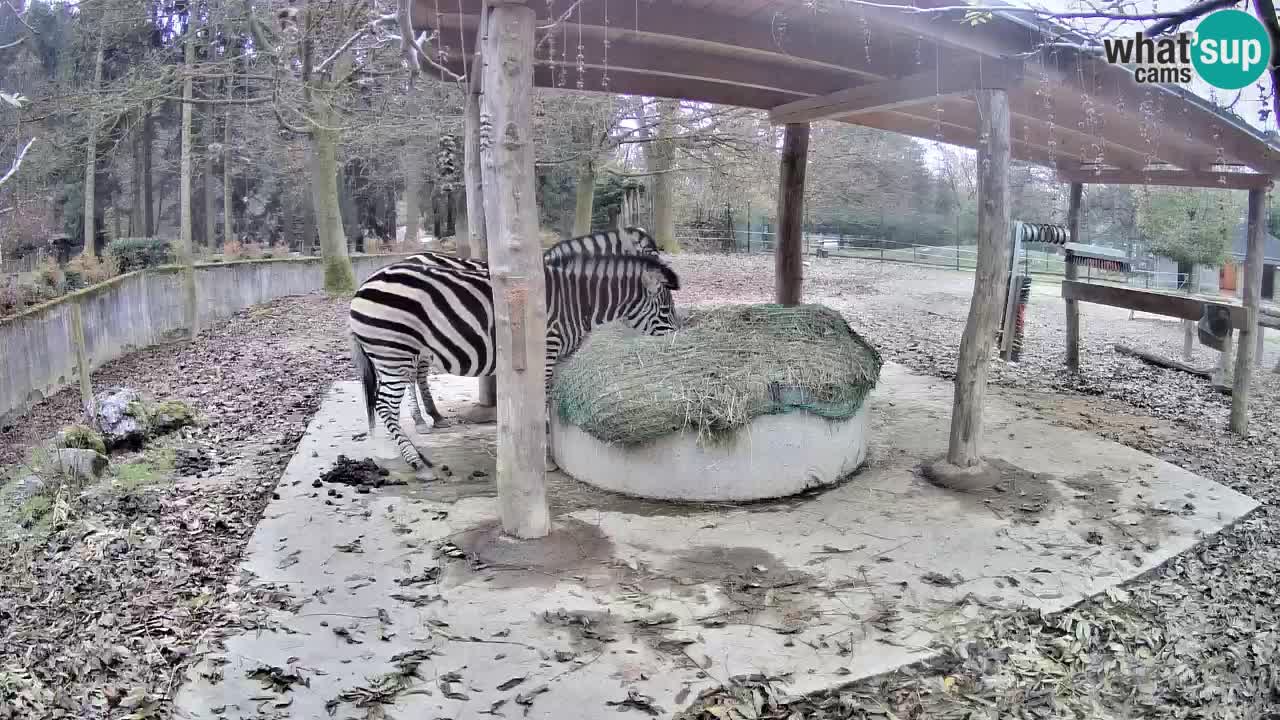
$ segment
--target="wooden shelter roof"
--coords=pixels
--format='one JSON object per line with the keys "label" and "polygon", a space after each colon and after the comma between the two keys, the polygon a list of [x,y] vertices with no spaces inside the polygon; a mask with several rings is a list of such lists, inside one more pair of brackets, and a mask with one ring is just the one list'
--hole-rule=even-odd
{"label": "wooden shelter roof", "polygon": [[[579,36],[583,57],[582,81],[585,90],[674,98],[769,110],[775,122],[833,119],[972,148],[979,144],[974,90],[981,86],[1009,88],[1013,158],[1056,168],[1064,179],[1091,182],[1125,182],[1246,188],[1261,185],[1280,170],[1280,146],[1232,114],[1182,88],[1137,84],[1128,70],[1065,47],[1036,50],[1048,40],[1059,44],[1078,39],[1069,29],[1020,14],[1000,13],[978,26],[963,23],[963,10],[922,14],[896,0],[884,0],[871,5],[835,0],[584,0],[568,19],[551,29],[537,30],[535,85],[577,89]],[[465,75],[471,66],[482,0],[413,0],[413,19],[416,30],[439,29],[451,70]],[[571,7],[571,0],[529,0],[544,27]],[[947,0],[917,0],[916,8],[943,7]]]}

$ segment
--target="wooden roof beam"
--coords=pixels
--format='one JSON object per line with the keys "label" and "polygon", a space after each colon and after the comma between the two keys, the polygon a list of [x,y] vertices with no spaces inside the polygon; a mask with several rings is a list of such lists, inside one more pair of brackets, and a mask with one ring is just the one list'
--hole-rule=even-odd
{"label": "wooden roof beam", "polygon": [[971,64],[943,71],[931,70],[847,89],[821,96],[791,102],[770,110],[770,120],[775,124],[806,122],[867,112],[875,112],[918,104],[930,99],[967,93],[980,88],[1008,89],[1021,83],[1023,75],[1023,63],[1011,60],[994,63]]}
{"label": "wooden roof beam", "polygon": [[1073,171],[1059,171],[1058,176],[1064,182],[1073,182],[1093,184],[1125,184],[1159,186],[1192,187],[1212,189],[1230,189],[1235,190],[1270,189],[1272,185],[1272,176],[1262,174],[1239,172],[1202,172],[1158,169],[1154,170],[1104,169],[1099,171],[1084,169]]}

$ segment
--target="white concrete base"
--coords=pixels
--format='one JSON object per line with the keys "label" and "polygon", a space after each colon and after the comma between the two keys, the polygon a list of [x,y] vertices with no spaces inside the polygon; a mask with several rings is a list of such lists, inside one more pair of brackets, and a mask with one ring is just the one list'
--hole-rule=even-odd
{"label": "white concrete base", "polygon": [[551,440],[554,457],[565,473],[592,486],[637,497],[686,501],[749,501],[785,497],[811,489],[833,485],[857,470],[867,457],[867,404],[848,420],[830,420],[803,411],[758,417],[731,437],[712,440],[684,430],[635,447],[605,443],[553,413],[551,424]]}
{"label": "white concrete base", "polygon": [[[695,701],[700,691],[744,672],[790,676],[784,691],[797,694],[836,686],[928,657],[932,642],[994,614],[1026,608],[1055,612],[1116,586],[1192,547],[1257,506],[1249,498],[1136,450],[1049,422],[994,392],[987,398],[983,455],[1005,475],[1003,490],[977,494],[941,489],[919,476],[918,466],[946,450],[954,385],[886,363],[869,405],[870,458],[856,479],[812,497],[734,506],[646,501],[601,491],[553,472],[546,476],[555,525],[548,539],[516,544],[498,534],[493,426],[459,426],[414,437],[452,471],[429,480],[332,497],[311,483],[342,454],[358,459],[382,452],[368,437],[358,382],[337,382],[309,426],[246,550],[243,566],[256,583],[274,583],[291,604],[209,643],[174,699],[175,717],[185,720],[340,719],[372,716],[358,701],[401,652],[431,656],[381,710],[393,718],[561,720],[648,717],[617,709],[631,691],[652,697],[666,719]],[[306,678],[286,692],[273,692],[249,674],[265,663]],[[473,394],[443,411],[449,415],[473,401],[476,381],[441,377],[438,398]]]}

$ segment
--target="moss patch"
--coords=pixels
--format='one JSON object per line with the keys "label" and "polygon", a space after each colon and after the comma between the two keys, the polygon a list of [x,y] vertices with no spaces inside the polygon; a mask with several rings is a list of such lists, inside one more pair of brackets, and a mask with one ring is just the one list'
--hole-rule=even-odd
{"label": "moss patch", "polygon": [[171,478],[175,462],[175,451],[170,446],[149,450],[139,458],[114,466],[115,488],[123,492],[130,493],[165,482]]}
{"label": "moss patch", "polygon": [[102,435],[88,425],[76,424],[67,427],[60,431],[56,440],[58,447],[65,448],[94,450],[103,455],[107,455],[107,449]]}
{"label": "moss patch", "polygon": [[354,293],[355,287],[354,271],[349,257],[343,256],[324,258],[324,288],[328,293],[336,295],[350,295]]}
{"label": "moss patch", "polygon": [[196,411],[188,404],[178,400],[166,400],[150,408],[149,420],[152,433],[157,434],[169,433],[183,427],[194,425],[196,420]]}

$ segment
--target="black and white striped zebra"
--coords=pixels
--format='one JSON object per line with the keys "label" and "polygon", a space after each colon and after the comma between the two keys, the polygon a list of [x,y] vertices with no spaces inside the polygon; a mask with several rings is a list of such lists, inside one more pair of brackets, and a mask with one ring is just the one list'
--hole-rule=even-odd
{"label": "black and white striped zebra", "polygon": [[[643,255],[658,256],[657,244],[653,237],[641,227],[630,226],[620,230],[602,231],[561,240],[543,252],[544,263],[562,263],[575,256],[612,255]],[[428,389],[428,364],[417,363],[414,372],[414,383],[407,395],[415,424],[425,424],[424,413],[432,419],[433,427],[443,427],[448,423],[438,410]],[[488,272],[488,264],[482,261],[429,251],[411,256],[403,261],[455,269]]]}
{"label": "black and white striped zebra", "polygon": [[[432,364],[447,374],[472,377],[493,375],[496,363],[495,323],[489,273],[404,261],[379,269],[359,287],[351,304],[349,325],[353,335],[353,356],[362,381],[371,435],[377,413],[405,459],[415,470],[432,464],[411,442],[399,424],[399,409],[406,386],[415,381],[425,400],[431,396],[425,375]],[[675,329],[673,291],[680,288],[677,274],[661,261],[649,255],[577,255],[544,266],[547,312],[545,383],[549,384],[555,364],[578,348],[592,328],[616,320],[649,335],[667,334]]]}

